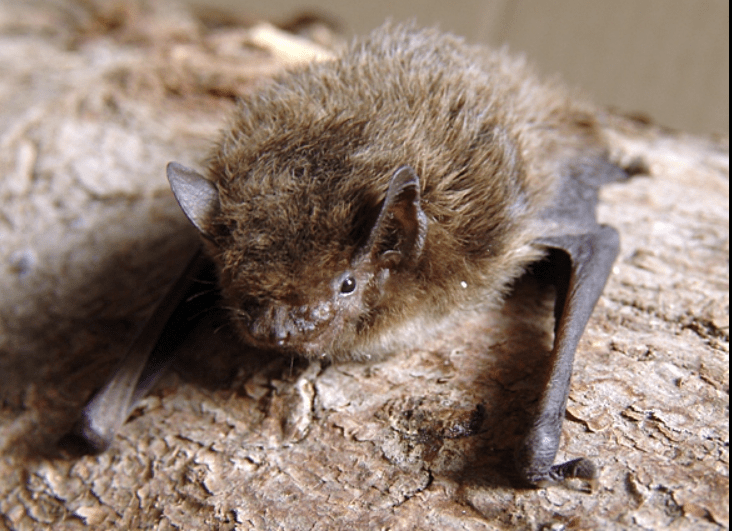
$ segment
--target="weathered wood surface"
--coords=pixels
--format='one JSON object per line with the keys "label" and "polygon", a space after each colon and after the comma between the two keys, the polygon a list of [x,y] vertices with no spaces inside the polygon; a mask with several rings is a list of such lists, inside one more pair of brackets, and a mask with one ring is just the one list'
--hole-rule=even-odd
{"label": "weathered wood surface", "polygon": [[529,490],[517,488],[512,473],[512,450],[542,378],[551,337],[550,293],[530,280],[522,282],[505,306],[422,348],[373,365],[317,366],[249,351],[231,339],[220,315],[212,313],[184,348],[183,358],[136,410],[108,452],[96,457],[70,458],[59,453],[55,442],[69,428],[87,397],[104,381],[131,335],[175,274],[195,237],[168,191],[163,169],[169,159],[200,166],[210,141],[232,107],[232,98],[293,59],[291,48],[230,25],[202,21],[168,4],[83,4],[3,2],[0,13],[0,528],[368,529],[712,529],[728,527],[728,382],[729,194],[727,141],[692,138],[617,117],[607,126],[615,149],[624,157],[643,156],[651,173],[604,189],[599,216],[622,233],[622,254],[580,346],[559,459],[586,455],[603,468],[595,493],[556,488]]}

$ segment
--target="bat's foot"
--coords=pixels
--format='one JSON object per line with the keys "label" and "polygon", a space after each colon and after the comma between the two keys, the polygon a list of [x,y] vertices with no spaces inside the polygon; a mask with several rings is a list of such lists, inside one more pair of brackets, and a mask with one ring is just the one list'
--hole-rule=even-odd
{"label": "bat's foot", "polygon": [[596,488],[597,484],[597,470],[593,462],[585,458],[579,458],[555,465],[542,470],[534,470],[525,475],[525,479],[534,486],[542,487],[561,484],[566,485],[572,480],[576,479],[585,482],[590,492]]}

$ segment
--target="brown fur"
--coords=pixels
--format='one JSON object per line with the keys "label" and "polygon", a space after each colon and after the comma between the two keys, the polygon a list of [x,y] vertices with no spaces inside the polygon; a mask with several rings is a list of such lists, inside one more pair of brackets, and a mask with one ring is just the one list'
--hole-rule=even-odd
{"label": "brown fur", "polygon": [[[313,64],[282,75],[261,91],[244,99],[210,160],[209,178],[218,185],[221,213],[209,221],[206,232],[217,235],[210,251],[219,266],[223,291],[246,340],[258,344],[268,328],[309,314],[334,297],[333,288],[342,271],[352,271],[364,290],[350,301],[327,307],[327,321],[314,344],[304,335],[279,346],[310,356],[369,358],[418,341],[447,317],[500,299],[509,283],[544,252],[531,242],[548,233],[542,218],[575,163],[604,155],[592,111],[573,102],[560,87],[540,82],[522,62],[502,52],[465,45],[460,39],[435,32],[388,26],[357,42],[337,60]],[[421,205],[428,222],[423,250],[413,264],[387,269],[365,256],[363,250],[396,168],[409,164],[419,177]]]}

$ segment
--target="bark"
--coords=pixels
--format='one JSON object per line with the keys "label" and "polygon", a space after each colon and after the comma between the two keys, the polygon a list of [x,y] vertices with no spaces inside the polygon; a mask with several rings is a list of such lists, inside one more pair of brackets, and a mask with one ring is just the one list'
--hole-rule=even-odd
{"label": "bark", "polygon": [[593,493],[565,488],[522,489],[513,475],[512,453],[540,387],[551,342],[551,292],[528,277],[519,283],[505,306],[431,343],[371,365],[347,364],[322,366],[253,351],[233,340],[223,316],[213,310],[183,347],[180,361],[136,410],[106,454],[76,458],[63,455],[56,446],[93,390],[101,385],[197,240],[168,189],[163,167],[171,159],[200,169],[211,141],[233,108],[234,98],[259,84],[289,61],[314,59],[328,51],[267,28],[253,31],[223,18],[198,17],[171,3],[0,3],[0,255],[0,528],[311,529],[713,529],[728,526],[729,157],[727,140],[696,138],[618,116],[608,117],[607,132],[619,158],[643,157],[651,172],[604,189],[598,217],[621,231],[622,254],[579,347],[559,460],[587,455],[601,467],[600,483]]}

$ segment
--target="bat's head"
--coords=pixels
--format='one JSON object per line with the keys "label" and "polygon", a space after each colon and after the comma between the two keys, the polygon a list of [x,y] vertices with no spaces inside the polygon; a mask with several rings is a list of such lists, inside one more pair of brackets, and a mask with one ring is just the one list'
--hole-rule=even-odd
{"label": "bat's head", "polygon": [[167,171],[173,192],[187,217],[207,240],[210,253],[219,266],[221,288],[237,329],[246,342],[259,347],[294,352],[310,358],[343,358],[368,356],[378,328],[375,324],[393,309],[392,302],[421,255],[427,232],[427,218],[421,209],[419,178],[409,166],[402,166],[393,173],[383,196],[358,200],[320,193],[309,186],[302,187],[303,177],[269,175],[261,178],[244,177],[234,193],[222,193],[217,185],[190,169],[171,162]]}

